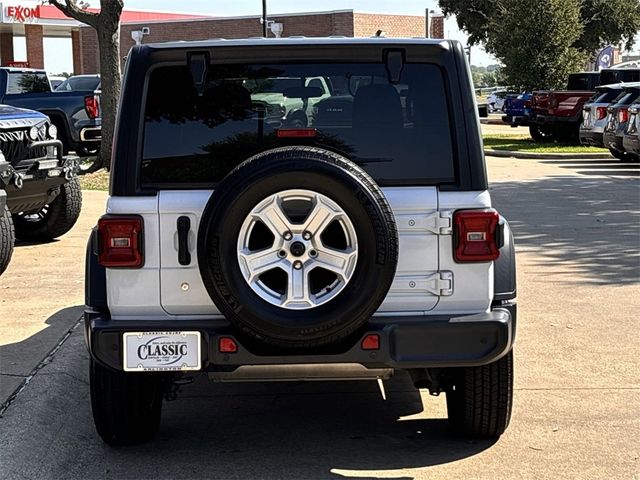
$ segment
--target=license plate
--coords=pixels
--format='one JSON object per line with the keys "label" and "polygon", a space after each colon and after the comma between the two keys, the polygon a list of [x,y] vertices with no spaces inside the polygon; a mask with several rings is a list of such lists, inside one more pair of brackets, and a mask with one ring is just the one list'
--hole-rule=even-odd
{"label": "license plate", "polygon": [[174,332],[128,332],[123,334],[124,353],[123,366],[124,370],[132,372],[155,371],[174,371],[197,370],[201,369],[201,335],[198,331]]}

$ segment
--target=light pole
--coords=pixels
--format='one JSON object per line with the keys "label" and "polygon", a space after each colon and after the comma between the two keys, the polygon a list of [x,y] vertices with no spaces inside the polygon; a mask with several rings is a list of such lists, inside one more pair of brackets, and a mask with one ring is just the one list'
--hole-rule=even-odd
{"label": "light pole", "polygon": [[263,37],[267,38],[267,0],[262,0],[262,21],[263,33]]}

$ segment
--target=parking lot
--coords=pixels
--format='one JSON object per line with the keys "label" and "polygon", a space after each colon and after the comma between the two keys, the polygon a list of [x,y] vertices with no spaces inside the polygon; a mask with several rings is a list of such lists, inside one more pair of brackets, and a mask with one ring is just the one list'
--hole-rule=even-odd
{"label": "parking lot", "polygon": [[511,223],[517,241],[519,297],[515,408],[510,428],[498,442],[471,442],[451,436],[447,430],[444,398],[417,391],[403,374],[387,383],[387,400],[383,401],[375,382],[233,385],[198,381],[183,387],[178,401],[166,403],[160,434],[154,442],[141,447],[114,449],[105,446],[94,432],[89,402],[87,357],[78,320],[82,312],[84,247],[88,232],[104,208],[105,192],[85,192],[83,214],[73,231],[56,242],[38,246],[19,244],[8,271],[0,278],[0,402],[11,401],[0,413],[0,462],[3,478],[276,478],[511,479],[515,478],[640,479],[640,401],[638,315],[640,304],[640,165],[608,160],[524,160],[488,158],[494,205]]}

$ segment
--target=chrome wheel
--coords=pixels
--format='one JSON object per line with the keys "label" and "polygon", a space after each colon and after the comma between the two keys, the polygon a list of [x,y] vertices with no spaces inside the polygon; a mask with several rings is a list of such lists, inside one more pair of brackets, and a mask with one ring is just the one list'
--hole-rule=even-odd
{"label": "chrome wheel", "polygon": [[243,277],[253,291],[265,301],[286,309],[297,310],[313,308],[329,301],[341,292],[350,280],[356,267],[358,252],[356,232],[350,219],[339,205],[325,195],[309,190],[293,189],[279,192],[266,198],[253,208],[243,223],[238,238],[238,261]]}

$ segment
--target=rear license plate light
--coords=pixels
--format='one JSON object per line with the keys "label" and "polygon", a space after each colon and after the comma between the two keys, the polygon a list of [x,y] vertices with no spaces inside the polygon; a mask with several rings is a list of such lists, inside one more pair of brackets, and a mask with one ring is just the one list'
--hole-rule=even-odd
{"label": "rear license plate light", "polygon": [[138,268],[142,267],[144,260],[142,249],[143,219],[138,216],[111,216],[101,218],[98,223],[98,237],[99,241],[98,250],[99,262],[102,266],[110,268]]}

